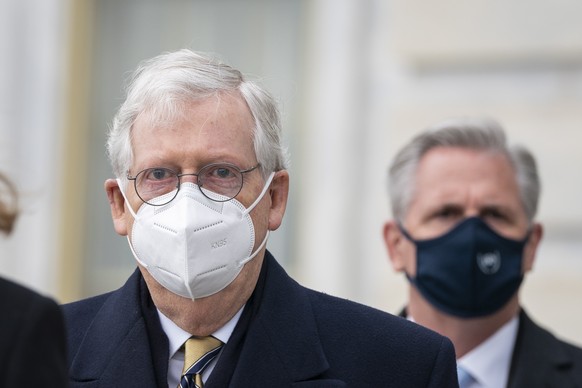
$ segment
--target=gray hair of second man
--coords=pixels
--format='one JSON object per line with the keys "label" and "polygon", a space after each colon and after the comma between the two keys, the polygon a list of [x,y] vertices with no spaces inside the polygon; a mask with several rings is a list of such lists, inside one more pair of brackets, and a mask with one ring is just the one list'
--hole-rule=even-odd
{"label": "gray hair of second man", "polygon": [[432,149],[438,147],[456,147],[500,153],[507,157],[514,169],[516,181],[519,189],[522,203],[529,222],[531,223],[536,215],[541,188],[539,176],[535,159],[529,150],[519,145],[508,146],[504,130],[498,122],[489,118],[455,118],[442,121],[426,129],[400,150],[394,159],[389,169],[389,180],[388,185],[393,216],[396,220],[403,222],[415,192],[415,177],[418,165],[423,156]]}
{"label": "gray hair of second man", "polygon": [[254,119],[253,140],[255,153],[264,177],[273,171],[277,171],[287,168],[287,156],[281,140],[281,126],[279,110],[273,97],[265,90],[253,82],[246,79],[241,72],[213,57],[186,49],[165,53],[141,62],[128,81],[125,100],[119,108],[114,118],[108,134],[107,151],[116,178],[125,178],[133,162],[132,139],[132,127],[139,115],[146,114],[153,124],[187,114],[186,103],[197,100],[213,97],[220,98],[221,93],[238,93],[246,103]]}

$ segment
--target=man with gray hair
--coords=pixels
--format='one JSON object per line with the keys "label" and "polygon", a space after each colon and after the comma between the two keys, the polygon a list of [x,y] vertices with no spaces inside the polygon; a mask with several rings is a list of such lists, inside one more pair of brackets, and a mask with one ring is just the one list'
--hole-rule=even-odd
{"label": "man with gray hair", "polygon": [[427,129],[398,152],[389,170],[389,191],[394,219],[384,225],[384,238],[393,268],[397,271],[404,272],[410,283],[408,304],[402,315],[450,338],[455,345],[461,388],[510,387],[582,387],[582,350],[559,340],[533,322],[520,306],[518,292],[525,273],[531,271],[543,228],[535,219],[540,189],[540,183],[534,156],[524,147],[507,146],[504,131],[498,123],[488,119],[462,118],[447,120]]}
{"label": "man with gray hair", "polygon": [[260,87],[244,78],[240,72],[213,58],[186,50],[163,54],[145,62],[135,72],[108,136],[108,150],[116,179],[107,179],[105,186],[116,233],[127,238],[138,268],[121,289],[64,306],[69,335],[70,375],[71,387],[230,387],[457,387],[454,349],[449,339],[425,328],[380,311],[304,288],[291,279],[266,248],[269,232],[280,227],[286,207],[289,184],[286,155],[281,144],[279,114],[273,98]]}

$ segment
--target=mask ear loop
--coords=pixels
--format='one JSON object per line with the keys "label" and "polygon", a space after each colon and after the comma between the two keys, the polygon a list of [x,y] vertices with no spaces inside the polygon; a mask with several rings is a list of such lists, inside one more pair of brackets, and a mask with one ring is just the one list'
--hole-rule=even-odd
{"label": "mask ear loop", "polygon": [[[416,241],[404,227],[401,221],[397,220],[396,222],[397,226],[404,237],[416,246]],[[410,283],[415,284],[415,277],[411,276],[405,269],[404,273],[407,279]],[[419,259],[415,258],[416,263],[418,264],[418,260]]]}
{"label": "mask ear loop", "polygon": [[[268,190],[276,172],[272,172],[269,176],[264,186],[262,191],[253,204],[248,207],[244,212],[244,216],[248,215],[260,201]],[[239,262],[239,265],[242,266],[244,265],[254,258],[263,248],[265,246],[269,236],[270,232],[271,231],[267,230],[264,239],[254,252],[247,258]]]}
{"label": "mask ear loop", "polygon": [[[121,180],[119,178],[115,180],[118,182],[118,183],[120,191],[127,205],[127,207],[130,212],[135,220],[139,218],[133,210],[124,192],[124,191]],[[145,268],[148,268],[148,265],[141,260],[139,258],[133,247],[132,242],[128,234],[126,237],[131,251],[133,255],[137,262]]]}
{"label": "mask ear loop", "polygon": [[262,191],[255,201],[245,210],[243,215],[245,215],[245,216],[253,210],[263,197],[269,188],[276,172],[272,172],[269,176],[264,186]]}
{"label": "mask ear loop", "polygon": [[262,242],[252,254],[247,258],[239,262],[240,266],[242,266],[244,265],[253,259],[261,250],[266,244],[267,241],[269,236],[270,232],[271,231],[267,230],[265,237]]}
{"label": "mask ear loop", "polygon": [[132,208],[130,203],[125,195],[121,180],[118,177],[116,180],[118,184],[120,191],[127,205],[128,210],[129,210],[132,215],[134,219],[138,219],[138,217],[137,215]]}
{"label": "mask ear loop", "polygon": [[416,243],[416,241],[409,233],[404,227],[402,223],[399,221],[396,222],[399,229],[404,236],[405,238],[414,243]]}

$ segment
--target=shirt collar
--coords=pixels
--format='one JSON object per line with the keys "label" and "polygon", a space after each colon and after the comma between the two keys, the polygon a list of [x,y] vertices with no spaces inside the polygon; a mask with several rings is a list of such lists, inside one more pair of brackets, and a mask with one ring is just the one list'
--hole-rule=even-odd
{"label": "shirt collar", "polygon": [[[168,338],[169,346],[169,357],[172,358],[181,347],[187,339],[193,336],[179,327],[170,319],[157,309],[156,308],[162,328]],[[211,335],[223,342],[225,344],[227,343],[241,315],[244,308],[244,305],[227,323]]]}
{"label": "shirt collar", "polygon": [[462,367],[472,375],[481,387],[503,387],[507,385],[512,353],[517,335],[519,320],[518,316],[515,316],[485,341],[457,360],[457,364]]}

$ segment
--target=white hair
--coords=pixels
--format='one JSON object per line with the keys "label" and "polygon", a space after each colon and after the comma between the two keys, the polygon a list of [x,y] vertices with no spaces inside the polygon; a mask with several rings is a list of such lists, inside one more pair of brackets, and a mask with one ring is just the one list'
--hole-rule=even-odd
{"label": "white hair", "polygon": [[446,120],[428,128],[399,151],[392,163],[389,170],[389,191],[393,215],[397,220],[402,221],[406,214],[414,193],[415,175],[419,162],[426,153],[436,147],[457,147],[487,151],[498,152],[506,156],[515,170],[515,177],[520,193],[520,198],[530,224],[536,215],[541,187],[535,159],[528,149],[521,146],[508,146],[503,128],[499,123],[491,119],[479,118],[457,118]]}
{"label": "white hair", "polygon": [[174,52],[165,53],[141,63],[130,78],[126,91],[126,98],[114,118],[108,134],[107,145],[107,152],[112,165],[113,172],[117,178],[124,178],[129,170],[133,160],[132,143],[132,127],[139,114],[146,113],[151,120],[163,121],[185,113],[182,108],[189,101],[206,98],[223,93],[236,93],[245,101],[254,119],[253,140],[256,156],[264,176],[273,171],[285,169],[288,163],[286,151],[281,142],[281,126],[279,112],[275,101],[271,95],[256,84],[245,79],[241,72],[214,58],[185,49]]}

